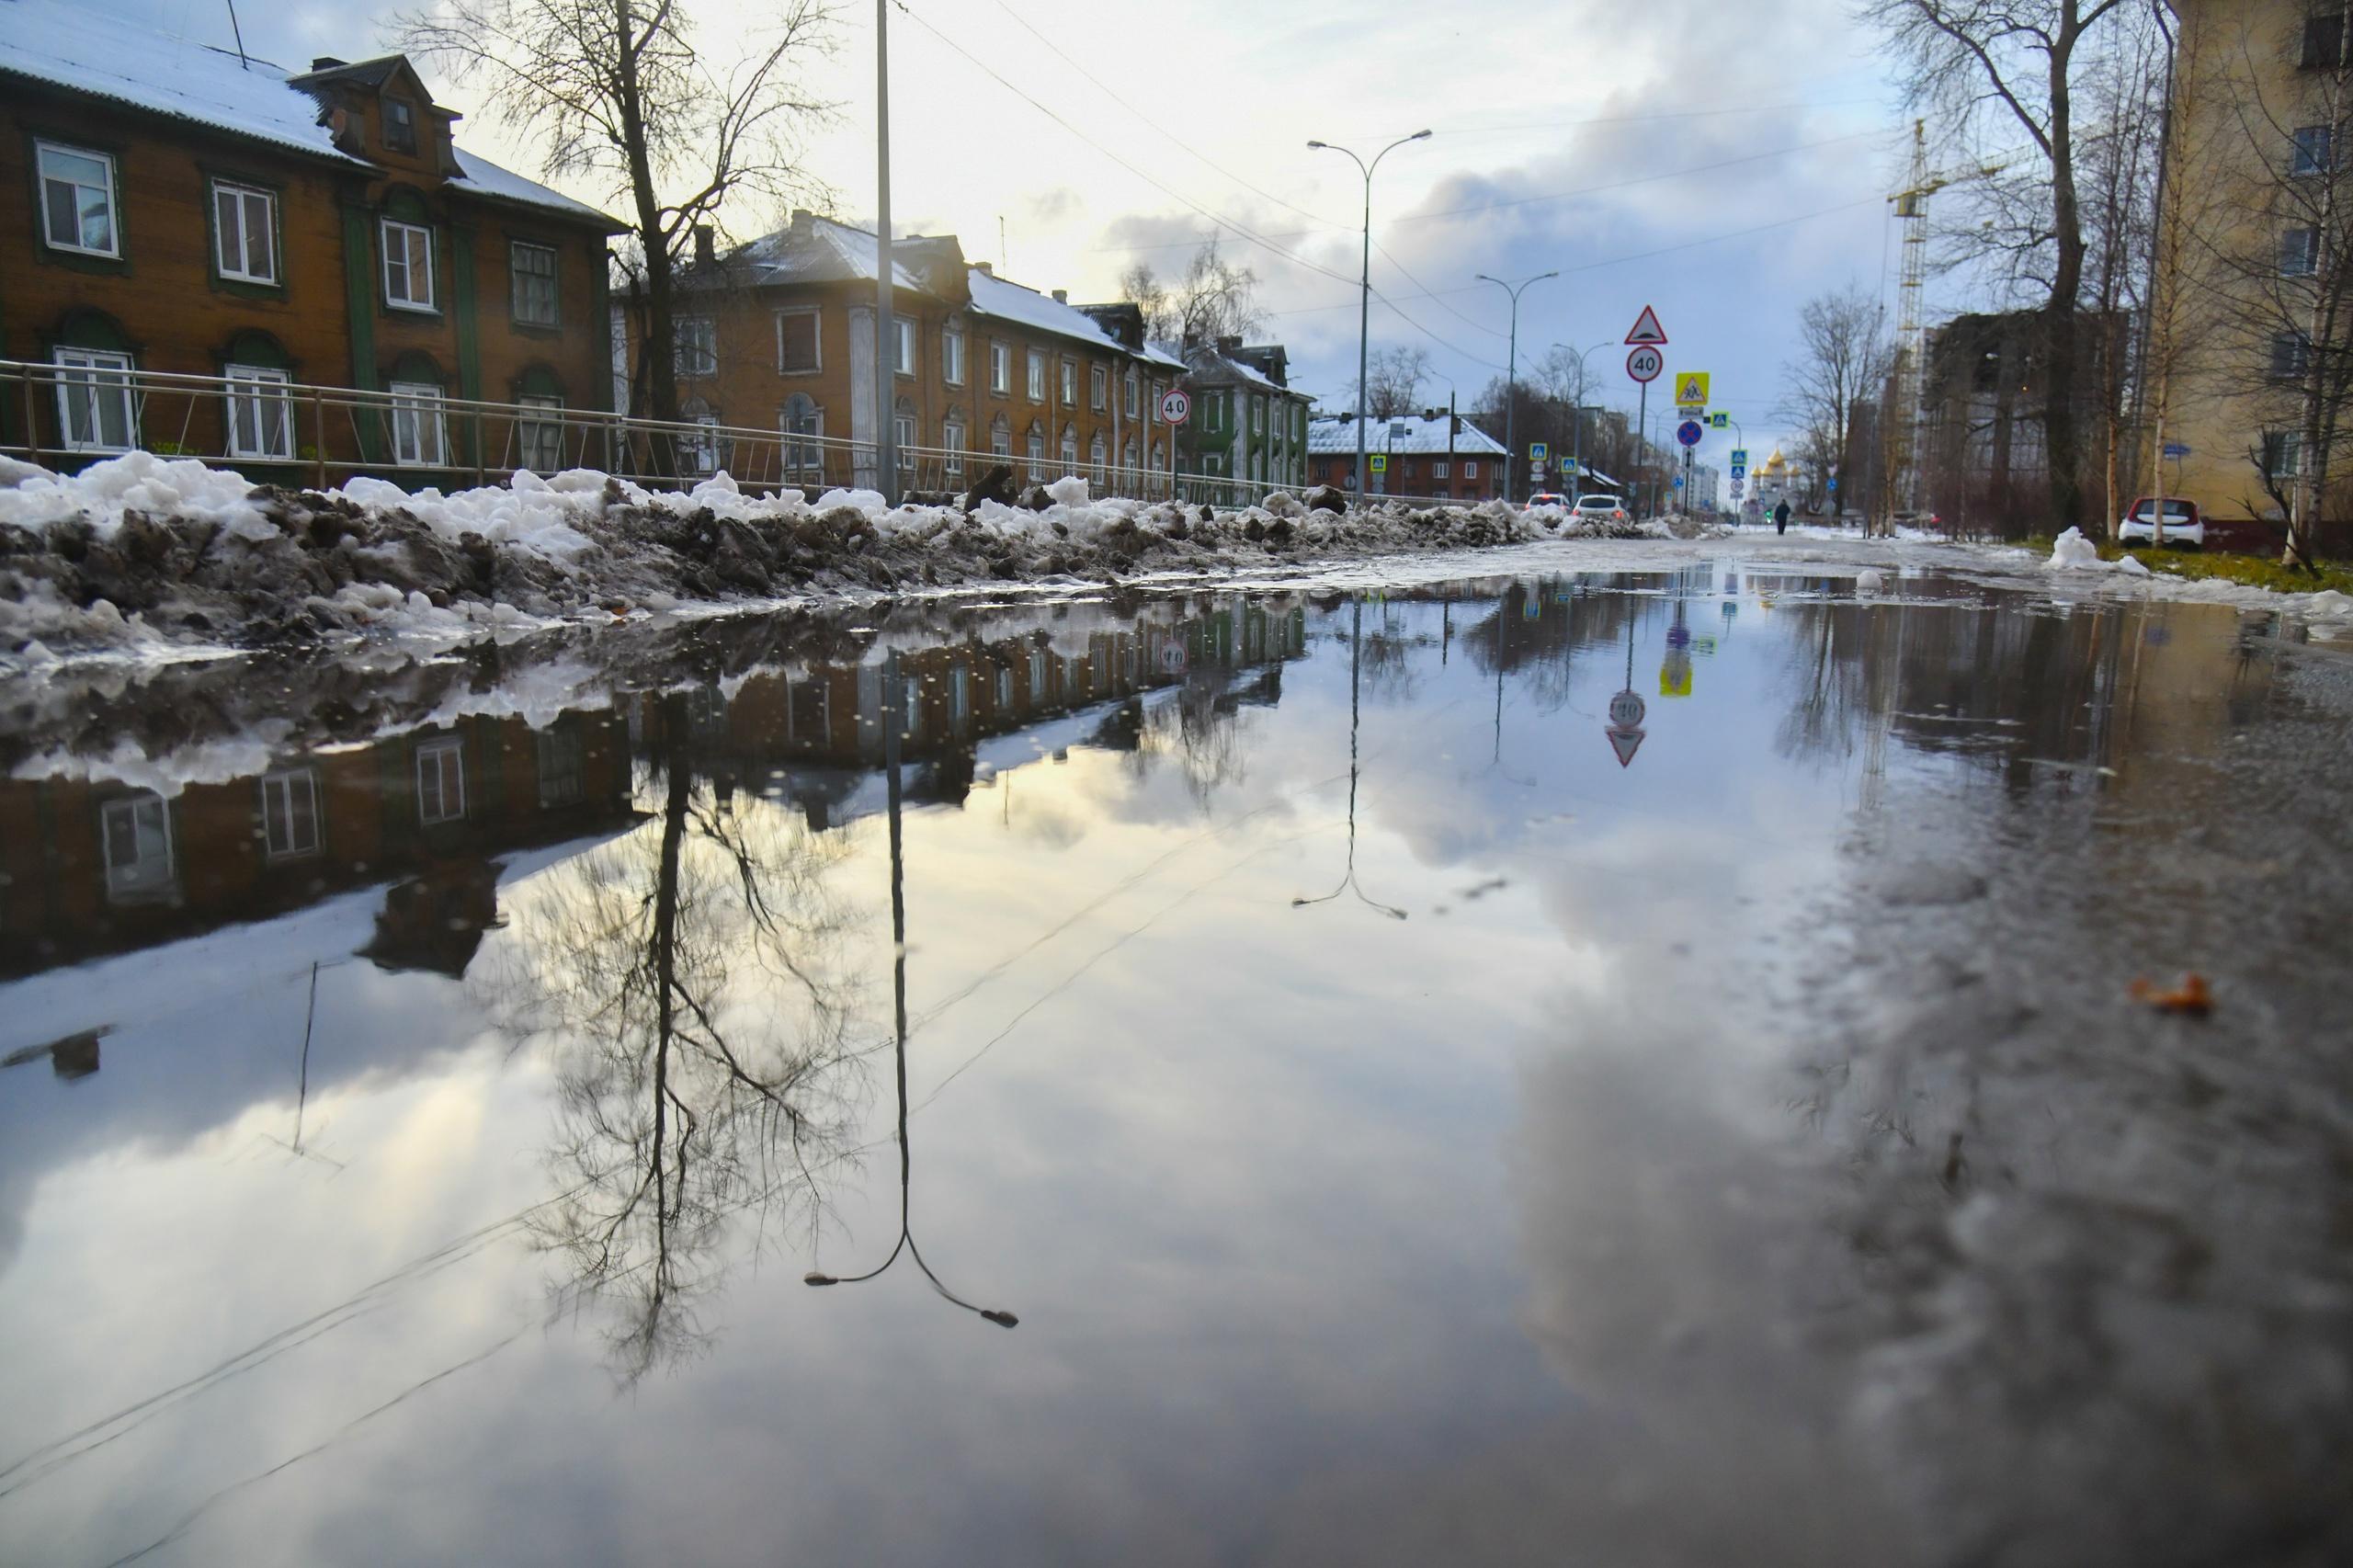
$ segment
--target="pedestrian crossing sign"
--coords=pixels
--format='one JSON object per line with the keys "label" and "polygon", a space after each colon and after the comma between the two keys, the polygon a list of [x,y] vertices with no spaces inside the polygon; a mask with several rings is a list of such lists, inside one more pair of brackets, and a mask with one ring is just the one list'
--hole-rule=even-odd
{"label": "pedestrian crossing sign", "polygon": [[1704,407],[1710,400],[1710,374],[1706,372],[1681,372],[1677,374],[1676,387],[1676,401],[1678,406],[1692,407]]}
{"label": "pedestrian crossing sign", "polygon": [[1378,474],[1385,473],[1388,462],[1387,455],[1381,453],[1369,454],[1369,468],[1370,472]]}
{"label": "pedestrian crossing sign", "polygon": [[1730,417],[1727,412],[1718,411],[1711,415],[1711,422],[1714,428],[1722,429],[1730,427]]}

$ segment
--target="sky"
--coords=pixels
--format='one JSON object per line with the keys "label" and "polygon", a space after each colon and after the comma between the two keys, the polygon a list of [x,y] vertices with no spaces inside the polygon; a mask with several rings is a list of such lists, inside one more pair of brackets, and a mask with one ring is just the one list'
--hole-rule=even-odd
{"label": "sky", "polygon": [[[1381,165],[1373,189],[1370,347],[1426,347],[1437,373],[1424,398],[1470,400],[1510,361],[1513,323],[1504,290],[1476,278],[1559,273],[1524,291],[1516,336],[1523,367],[1559,343],[1587,350],[1604,403],[1635,409],[1620,345],[1643,305],[1655,306],[1669,334],[1668,371],[1710,370],[1715,396],[1759,459],[1786,431],[1776,414],[1803,301],[1855,281],[1892,297],[1896,254],[1883,198],[1898,182],[1907,119],[1886,64],[1844,0],[1756,0],[1736,8],[1682,0],[1633,7],[1617,0],[1461,0],[1444,7],[1302,0],[1279,7],[1233,0],[1149,6],[1135,0],[912,0],[891,10],[893,232],[958,234],[967,254],[1025,283],[1089,301],[1118,298],[1120,273],[1139,259],[1170,274],[1210,235],[1257,275],[1267,338],[1290,347],[1293,383],[1340,407],[1355,381],[1363,185],[1355,165],[1311,138],[1371,152],[1427,127],[1432,138],[1396,150]],[[837,110],[806,138],[804,164],[822,208],[866,222],[875,211],[875,15],[858,4],[837,14],[833,53],[809,62],[806,84]],[[249,50],[294,66],[319,53],[357,59],[385,47],[396,7],[241,0],[237,12]],[[199,42],[229,42],[228,0],[92,0]],[[688,0],[701,34],[722,53],[756,29],[769,8],[735,0]],[[524,172],[538,172],[538,154],[472,113],[460,141]],[[424,73],[445,105],[472,112],[481,96],[429,63]],[[728,215],[739,236],[763,232],[783,215],[749,208]],[[1722,464],[1735,438],[1723,432],[1701,445],[1699,460]],[[611,193],[573,186],[571,193],[617,208]]]}

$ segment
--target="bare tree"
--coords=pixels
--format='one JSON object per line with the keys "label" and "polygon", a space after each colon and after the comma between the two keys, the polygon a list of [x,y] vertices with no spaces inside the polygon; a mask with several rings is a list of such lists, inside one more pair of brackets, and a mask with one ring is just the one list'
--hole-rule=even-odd
{"label": "bare tree", "polygon": [[[1419,347],[1392,347],[1373,352],[1369,358],[1365,393],[1365,407],[1369,417],[1387,419],[1412,415],[1421,410],[1420,393],[1423,383],[1430,377],[1430,355]],[[1352,383],[1348,394],[1353,401],[1355,389]]]}
{"label": "bare tree", "polygon": [[1858,282],[1814,297],[1802,308],[1800,317],[1800,357],[1785,367],[1783,398],[1775,416],[1791,423],[1800,434],[1801,450],[1809,473],[1819,477],[1838,464],[1849,464],[1857,405],[1876,393],[1893,368],[1893,351],[1882,303]]}
{"label": "bare tree", "polygon": [[1195,253],[1177,279],[1164,283],[1147,264],[1138,262],[1120,276],[1121,300],[1137,305],[1143,312],[1147,340],[1175,351],[1189,342],[1214,344],[1220,337],[1250,335],[1265,324],[1265,315],[1256,303],[1257,277],[1251,267],[1223,259],[1214,237]]}
{"label": "bare tree", "polygon": [[2087,130],[2082,154],[2087,252],[2085,300],[2094,324],[2087,343],[2090,390],[2097,401],[2099,452],[2108,530],[2119,529],[2128,494],[2138,473],[2138,450],[2129,428],[2135,389],[2132,323],[2148,312],[2146,265],[2154,239],[2161,147],[2166,110],[2165,57],[2170,40],[2151,14],[2136,16],[2119,28],[2115,43],[2086,84]]}
{"label": "bare tree", "polygon": [[402,49],[441,61],[462,82],[481,89],[495,123],[540,147],[544,175],[599,181],[632,215],[622,273],[642,361],[636,410],[667,421],[678,416],[672,348],[676,274],[699,225],[716,225],[727,199],[741,192],[783,200],[816,188],[798,167],[795,137],[831,110],[798,81],[801,67],[831,50],[833,13],[827,0],[779,0],[723,62],[698,48],[694,21],[684,0],[438,0],[437,5],[399,15],[392,32]]}
{"label": "bare tree", "polygon": [[1862,0],[1861,12],[1907,60],[1906,97],[1949,129],[1948,148],[1987,172],[1959,183],[1962,199],[1975,202],[1982,222],[1952,231],[1965,256],[1997,265],[2013,289],[2040,291],[2044,320],[2044,433],[2056,527],[2074,526],[2083,512],[2083,438],[2079,425],[2076,314],[2084,290],[2087,247],[2079,184],[2085,134],[2077,117],[2078,74],[2093,63],[2126,7],[2126,0]]}

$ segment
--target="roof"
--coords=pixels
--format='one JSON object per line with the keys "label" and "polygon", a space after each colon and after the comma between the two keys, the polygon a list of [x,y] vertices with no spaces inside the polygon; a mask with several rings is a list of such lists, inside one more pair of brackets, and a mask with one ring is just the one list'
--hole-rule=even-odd
{"label": "roof", "polygon": [[992,316],[1126,357],[1133,352],[1083,311],[1025,286],[1004,279],[976,267],[968,269],[972,310],[976,314]]}
{"label": "roof", "polygon": [[[1369,418],[1367,450],[1390,454],[1480,456],[1504,456],[1503,445],[1465,420],[1449,443],[1447,418],[1412,415],[1391,419]],[[1311,418],[1307,438],[1309,454],[1353,454],[1357,449],[1356,422],[1351,415]]]}
{"label": "roof", "polygon": [[[1277,381],[1256,366],[1240,358],[1210,346],[1198,344],[1187,351],[1188,371],[1196,382],[1212,384],[1233,381],[1275,394],[1312,401],[1305,393]],[[1354,450],[1352,436],[1349,449]]]}
{"label": "roof", "polygon": [[393,53],[358,62],[347,62],[306,72],[293,79],[302,83],[349,82],[370,87],[381,87],[406,62],[404,55]]}
{"label": "roof", "polygon": [[[875,233],[827,218],[812,216],[805,238],[800,238],[788,227],[745,244],[736,254],[757,268],[757,284],[840,281],[876,281],[879,277],[879,249]],[[923,281],[893,255],[893,272],[897,288],[921,292]]]}
{"label": "roof", "polygon": [[[298,83],[348,79],[380,85],[404,62],[399,54],[298,76],[259,57],[164,35],[129,20],[92,10],[84,0],[0,0],[0,71],[360,169],[377,166],[334,145],[320,103]],[[461,176],[449,183],[458,190],[598,221],[610,230],[624,227],[605,213],[462,149],[455,149]]]}

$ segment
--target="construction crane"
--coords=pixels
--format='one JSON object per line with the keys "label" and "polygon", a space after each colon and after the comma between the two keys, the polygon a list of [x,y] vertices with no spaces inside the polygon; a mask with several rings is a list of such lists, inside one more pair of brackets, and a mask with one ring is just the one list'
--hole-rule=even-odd
{"label": "construction crane", "polygon": [[2006,164],[1984,165],[1966,174],[1929,174],[1924,119],[1915,119],[1907,187],[1888,197],[1903,233],[1893,429],[1893,488],[1902,496],[1902,511],[1916,512],[1919,506],[1919,456],[1923,443],[1923,388],[1927,350],[1924,303],[1929,198],[1964,177],[1989,178],[2001,173]]}

